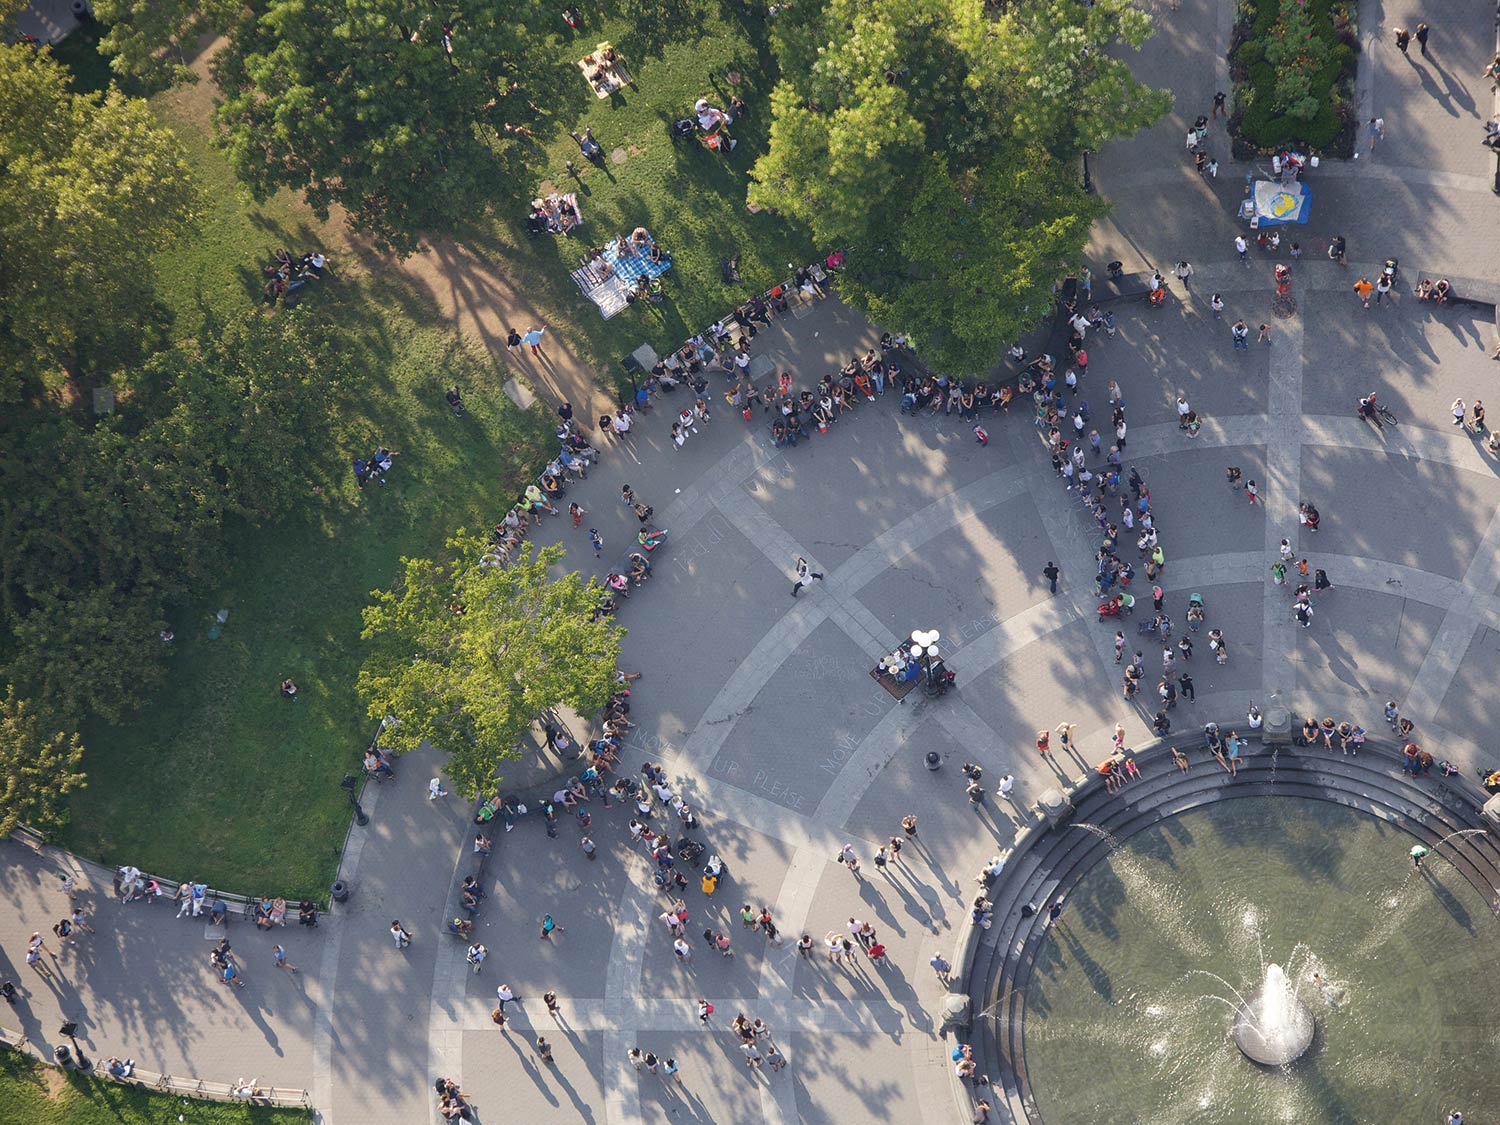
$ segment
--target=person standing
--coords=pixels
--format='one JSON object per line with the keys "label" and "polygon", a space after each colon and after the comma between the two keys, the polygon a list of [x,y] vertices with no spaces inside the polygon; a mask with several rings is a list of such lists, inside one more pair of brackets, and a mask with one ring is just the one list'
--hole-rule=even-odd
{"label": "person standing", "polygon": [[558,1000],[555,991],[549,990],[542,996],[548,1012],[555,1020],[560,1022],[561,1018],[560,1010]]}
{"label": "person standing", "polygon": [[1177,682],[1178,688],[1183,696],[1191,703],[1195,703],[1195,688],[1193,680],[1189,673],[1185,672],[1179,676]]}
{"label": "person standing", "polygon": [[1044,576],[1048,581],[1050,585],[1050,592],[1056,594],[1058,590],[1058,580],[1060,573],[1054,561],[1049,560],[1044,568],[1042,572]]}
{"label": "person standing", "polygon": [[1190,263],[1185,260],[1180,260],[1174,268],[1174,273],[1178,280],[1182,282],[1186,289],[1189,278],[1193,275],[1194,271]]}
{"label": "person standing", "polygon": [[1232,327],[1232,338],[1234,348],[1240,350],[1248,350],[1248,340],[1249,330],[1244,320],[1240,318]]}
{"label": "person standing", "polygon": [[1215,320],[1221,320],[1224,307],[1224,302],[1220,294],[1216,292],[1211,296],[1210,306]]}
{"label": "person standing", "polygon": [[1127,644],[1125,636],[1122,631],[1117,631],[1114,642],[1115,660],[1115,664],[1120,664]]}
{"label": "person standing", "polygon": [[915,840],[917,837],[917,827],[918,819],[916,815],[912,814],[908,814],[901,819],[901,826],[906,836],[910,840]]}
{"label": "person standing", "polygon": [[795,580],[791,594],[794,598],[798,596],[800,589],[809,585],[813,579],[821,580],[825,577],[823,573],[811,571],[810,566],[806,559],[799,556],[796,561],[795,568]]}
{"label": "person standing", "polygon": [[1271,342],[1271,325],[1264,323],[1260,323],[1258,330],[1258,342],[1263,343],[1269,346]]}
{"label": "person standing", "polygon": [[537,1035],[535,1043],[536,1051],[543,1061],[551,1066],[555,1063],[551,1047],[542,1035]]}
{"label": "person standing", "polygon": [[1236,235],[1234,242],[1235,248],[1240,260],[1248,267],[1248,241],[1241,235]]}
{"label": "person standing", "polygon": [[1453,418],[1453,425],[1462,427],[1467,413],[1467,406],[1462,398],[1460,397],[1455,399],[1451,407],[1451,411]]}

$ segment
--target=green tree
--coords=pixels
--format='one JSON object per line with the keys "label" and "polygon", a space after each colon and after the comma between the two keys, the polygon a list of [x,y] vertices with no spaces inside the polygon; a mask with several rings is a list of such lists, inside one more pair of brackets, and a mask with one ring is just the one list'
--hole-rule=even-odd
{"label": "green tree", "polygon": [[47,381],[60,370],[72,376],[139,354],[144,325],[153,321],[150,259],[195,222],[199,196],[177,138],[158,123],[145,103],[113,90],[106,95],[75,95],[67,89],[67,72],[46,53],[13,44],[0,48],[0,261],[0,400],[17,398],[24,386]]}
{"label": "green tree", "polygon": [[85,777],[80,768],[83,748],[78,735],[55,730],[52,723],[43,719],[35,704],[18,697],[13,686],[9,684],[0,711],[0,840],[22,824],[42,832],[61,823],[67,794],[85,785]]}
{"label": "green tree", "polygon": [[41,412],[14,436],[12,455],[0,461],[0,601],[15,640],[5,671],[60,714],[95,714],[116,721],[141,703],[161,680],[166,649],[157,634],[169,625],[168,607],[207,588],[223,570],[225,522],[235,516],[254,522],[278,518],[304,499],[331,447],[331,396],[348,378],[349,360],[325,329],[300,310],[268,317],[255,310],[151,359],[126,381],[125,407],[94,425]]}
{"label": "green tree", "polygon": [[1013,146],[956,182],[941,155],[923,161],[924,176],[914,186],[909,215],[896,232],[893,245],[863,269],[849,272],[840,292],[879,322],[898,326],[922,342],[924,359],[938,370],[963,372],[982,370],[994,363],[998,342],[1020,338],[1051,310],[1049,282],[1077,260],[1092,222],[1107,210],[1103,202],[1083,191],[1070,166],[1049,159],[1039,150]]}
{"label": "green tree", "polygon": [[111,67],[116,73],[139,79],[148,90],[158,90],[179,82],[190,83],[197,80],[187,61],[204,35],[227,27],[239,8],[226,0],[93,0],[94,15],[109,29],[100,44],[100,50],[112,56]]}
{"label": "green tree", "polygon": [[467,796],[494,791],[498,767],[518,756],[518,743],[545,709],[568,706],[586,715],[602,706],[611,692],[623,629],[607,619],[595,621],[592,613],[605,593],[595,578],[585,582],[576,571],[550,580],[546,570],[563,559],[560,547],[548,547],[502,566],[481,565],[485,542],[460,530],[450,542],[445,560],[404,559],[401,578],[395,590],[374,592],[375,603],[365,609],[363,638],[371,645],[357,683],[372,719],[397,718],[383,737],[392,748],[404,752],[427,742],[449,753],[448,774]]}
{"label": "green tree", "polygon": [[[513,146],[496,146],[496,127],[525,108],[526,97],[504,98],[513,74],[549,70],[548,61],[534,53],[542,40],[526,21],[556,21],[556,10],[528,0],[502,4],[467,2],[440,9],[420,0],[337,0],[312,6],[301,0],[260,0],[231,29],[229,46],[215,59],[214,73],[224,96],[214,116],[221,140],[237,172],[261,198],[282,187],[301,190],[320,218],[336,203],[348,212],[355,227],[385,245],[409,252],[425,231],[448,229],[483,212],[513,169],[505,161],[519,158]],[[445,45],[444,22],[451,28],[451,55]]]}
{"label": "green tree", "polygon": [[771,146],[752,170],[751,200],[806,222],[822,244],[852,248],[841,289],[857,306],[911,334],[931,366],[957,373],[986,369],[998,358],[1000,346],[1049,308],[1051,286],[1066,264],[1077,259],[1101,207],[1077,186],[1073,165],[1081,152],[1149,124],[1166,111],[1169,95],[1139,85],[1112,49],[1143,42],[1151,23],[1129,0],[1100,0],[1091,7],[1069,0],[1017,0],[992,17],[979,0],[831,0],[789,7],[775,23],[774,40],[782,77],[772,94]]}

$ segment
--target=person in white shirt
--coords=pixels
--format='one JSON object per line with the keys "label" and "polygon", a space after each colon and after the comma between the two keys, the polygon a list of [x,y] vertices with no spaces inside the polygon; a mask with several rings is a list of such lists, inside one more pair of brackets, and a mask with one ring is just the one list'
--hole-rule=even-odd
{"label": "person in white shirt", "polygon": [[1008,773],[1000,779],[998,790],[998,796],[1003,800],[1009,800],[1014,786],[1014,779],[1012,775]]}

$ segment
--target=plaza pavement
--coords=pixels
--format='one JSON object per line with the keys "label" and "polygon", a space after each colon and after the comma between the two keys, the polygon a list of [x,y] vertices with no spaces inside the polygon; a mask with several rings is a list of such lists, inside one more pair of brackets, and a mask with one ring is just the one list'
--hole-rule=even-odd
{"label": "plaza pavement", "polygon": [[[131,1053],[149,1069],[308,1086],[325,1117],[343,1123],[423,1120],[434,1074],[458,1077],[486,1121],[954,1121],[956,1111],[936,1030],[942,989],[925,962],[952,950],[978,865],[1014,837],[1016,814],[991,802],[977,815],[966,806],[957,767],[965,759],[1017,776],[1018,805],[1105,755],[1115,721],[1147,738],[1147,713],[1121,701],[1109,627],[1093,620],[1093,524],[1053,477],[1025,408],[987,422],[992,442],[982,449],[957,418],[900,418],[890,395],[795,449],[771,449],[761,414],[749,425],[725,408],[675,451],[660,409],[573,491],[608,544],[598,563],[565,517],[545,522],[537,538],[567,544],[570,564],[601,573],[628,552],[635,524],[617,498],[627,480],[671,533],[649,584],[622,606],[625,668],[641,670],[622,769],[660,761],[704,821],[701,836],[729,868],[713,900],[689,890],[691,963],[675,962],[645,856],[627,846],[624,809],[595,810],[596,863],[579,853],[575,823],[551,841],[530,818],[504,836],[482,872],[489,894],[478,931],[492,953],[482,975],[467,973],[459,943],[437,936],[459,878],[475,868],[462,803],[424,797],[436,756],[406,758],[395,781],[370,792],[371,826],[355,830],[344,862],[355,896],[315,933],[232,934],[251,971],[249,987],[228,995],[207,976],[203,927],[92,892],[99,932],[53,991],[18,965],[26,934],[56,920],[55,856],[0,848],[4,967],[29,993],[4,1019],[50,1050],[59,1014],[80,1019],[94,1052]],[[1115,208],[1089,252],[1096,276],[1117,256],[1133,271],[1189,257],[1198,272],[1161,310],[1117,301],[1118,337],[1095,340],[1083,394],[1101,415],[1106,379],[1121,383],[1130,421],[1126,458],[1148,481],[1167,559],[1163,583],[1174,618],[1197,590],[1232,647],[1227,667],[1196,656],[1197,703],[1177,707],[1176,723],[1235,722],[1277,691],[1295,713],[1345,715],[1375,728],[1386,697],[1401,699],[1429,747],[1471,769],[1500,717],[1493,686],[1500,625],[1500,487],[1495,462],[1447,414],[1452,397],[1483,398],[1493,379],[1494,316],[1468,307],[1427,308],[1408,294],[1419,272],[1495,279],[1495,209],[1477,113],[1491,95],[1477,76],[1493,47],[1493,11],[1471,0],[1445,5],[1434,26],[1432,65],[1401,60],[1384,30],[1419,14],[1410,4],[1362,4],[1361,98],[1388,122],[1374,159],[1315,172],[1313,223],[1288,233],[1310,248],[1295,270],[1296,315],[1272,317],[1268,256],[1242,267],[1231,249],[1245,168],[1225,162],[1218,182],[1197,179],[1180,140],[1219,82],[1206,62],[1228,34],[1217,3],[1183,0],[1139,58],[1140,74],[1177,92],[1172,119],[1099,155],[1096,178]],[[872,337],[860,320],[833,303],[764,331],[755,344],[808,383]],[[942,700],[893,700],[867,674],[878,656],[915,627],[939,628],[960,689]],[[890,952],[884,967],[800,963],[790,943],[805,929],[818,939],[853,916],[872,921]],[[1294,627],[1287,592],[1269,584],[1271,553],[1283,535],[1334,581],[1308,631]],[[792,1063],[782,1074],[746,1071],[727,1026],[737,1011],[765,1019]],[[1348,286],[1388,253],[1403,259],[1403,296],[1365,313]],[[885,874],[869,858],[908,811],[920,816],[920,842]],[[1035,730],[1076,722],[1081,752],[1046,763],[1031,748]],[[681,1085],[630,1069],[625,1050],[636,1044],[680,1061]],[[776,947],[738,925],[740,904],[769,905],[788,944]],[[1354,399],[1374,387],[1401,422],[1380,433],[1353,417]],[[489,1023],[494,988],[503,979],[522,995],[507,1033]],[[1273,324],[1272,344],[1233,351],[1228,323]],[[1177,430],[1173,404],[1180,389],[1206,421],[1196,440]],[[827,577],[791,600],[791,566],[800,553]],[[1228,464],[1262,484],[1263,509],[1226,487]],[[279,938],[305,971],[294,979],[274,972],[266,950]],[[723,960],[696,937],[706,925],[730,934],[737,956]],[[1304,498],[1321,508],[1322,531],[1300,534],[1294,513]],[[1349,238],[1347,272],[1320,257],[1333,233]],[[845,841],[862,855],[861,880],[831,861]],[[386,930],[399,916],[419,937],[398,953]],[[1064,570],[1060,594],[1050,597],[1039,570],[1051,558]],[[548,909],[567,930],[541,943],[535,922]],[[528,1044],[537,1032],[551,1040],[557,1064],[542,1064]],[[718,1008],[712,1029],[699,1027],[693,1003],[704,995]],[[554,1026],[539,998],[550,987],[560,995],[563,1021]],[[1226,321],[1213,321],[1205,294],[1224,294]],[[946,758],[936,773],[920,761],[932,749]]]}

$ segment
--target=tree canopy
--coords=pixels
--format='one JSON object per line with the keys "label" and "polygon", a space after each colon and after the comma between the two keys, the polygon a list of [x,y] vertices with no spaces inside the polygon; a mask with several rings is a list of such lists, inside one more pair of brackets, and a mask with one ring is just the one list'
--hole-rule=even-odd
{"label": "tree canopy", "polygon": [[1081,252],[1091,223],[1104,209],[1078,183],[1073,163],[1081,152],[1149,124],[1166,111],[1169,95],[1138,85],[1117,53],[1120,45],[1138,46],[1149,33],[1150,19],[1129,0],[1019,0],[991,14],[979,0],[829,0],[786,8],[773,27],[782,78],[773,92],[771,146],[752,171],[751,200],[806,222],[821,243],[850,249],[842,290],[858,307],[912,335],[930,365],[953,372],[983,370],[997,360],[1000,348],[1047,310],[1051,284]]}
{"label": "tree canopy", "polygon": [[336,0],[320,5],[298,0],[257,0],[230,28],[228,47],[215,59],[214,73],[224,96],[214,116],[221,140],[237,172],[262,197],[282,187],[301,190],[321,218],[335,204],[348,211],[354,227],[399,250],[412,250],[424,230],[447,229],[484,211],[507,173],[508,151],[494,143],[511,110],[524,111],[525,96],[505,97],[539,40],[526,21],[557,20],[556,11],[528,0],[499,4],[468,1],[440,9],[419,0]]}
{"label": "tree canopy", "polygon": [[79,768],[84,750],[77,736],[53,730],[40,717],[35,706],[18,697],[10,685],[0,706],[0,840],[22,825],[41,831],[57,826],[63,816],[67,794],[86,784]]}
{"label": "tree canopy", "polygon": [[358,682],[372,719],[396,718],[382,737],[393,750],[408,751],[427,741],[449,754],[448,775],[467,796],[493,792],[500,765],[518,756],[518,744],[543,711],[567,706],[587,715],[602,706],[610,695],[623,629],[608,619],[594,620],[593,612],[606,593],[595,578],[586,581],[575,571],[550,580],[546,571],[563,558],[561,548],[549,547],[499,566],[481,565],[485,542],[461,530],[450,541],[445,559],[403,559],[401,578],[393,590],[374,592],[374,603],[365,610],[363,638],[371,645]]}
{"label": "tree canopy", "polygon": [[74,376],[83,368],[141,356],[143,328],[153,320],[150,259],[193,224],[199,208],[198,193],[177,138],[158,123],[145,103],[114,90],[103,96],[70,93],[67,72],[47,54],[22,45],[0,45],[0,261],[0,400],[15,400],[27,385],[40,385],[61,371]]}
{"label": "tree canopy", "polygon": [[256,311],[154,356],[121,382],[128,393],[115,413],[92,423],[69,413],[36,412],[11,437],[10,455],[0,462],[0,604],[12,636],[6,673],[64,715],[96,714],[115,720],[140,704],[160,679],[169,605],[206,588],[224,564],[224,523],[234,517],[256,521],[279,516],[306,494],[307,468],[330,444],[329,395],[347,375],[348,361],[307,328],[300,310],[267,318]]}

